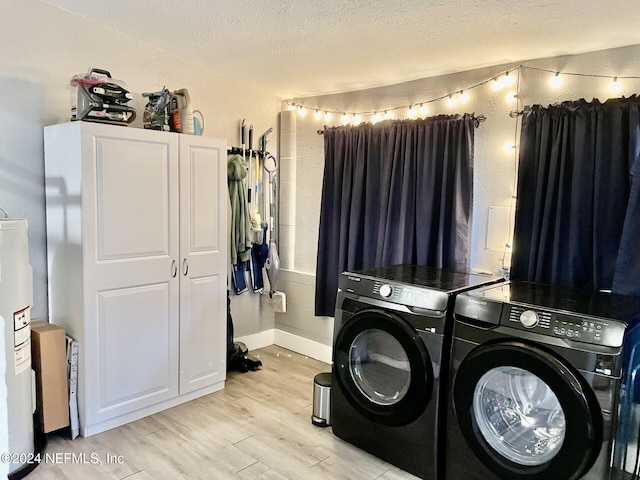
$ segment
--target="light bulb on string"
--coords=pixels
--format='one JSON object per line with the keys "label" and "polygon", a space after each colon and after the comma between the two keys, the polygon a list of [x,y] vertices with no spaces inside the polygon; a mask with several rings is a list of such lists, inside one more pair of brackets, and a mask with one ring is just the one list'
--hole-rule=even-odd
{"label": "light bulb on string", "polygon": [[502,87],[502,83],[496,76],[491,82],[491,88],[493,91],[497,91],[501,89]]}
{"label": "light bulb on string", "polygon": [[506,96],[505,98],[508,103],[512,103],[516,101],[517,95],[515,92],[509,92]]}
{"label": "light bulb on string", "polygon": [[609,91],[612,93],[619,93],[621,89],[621,85],[618,81],[618,77],[614,77],[612,81],[609,85]]}
{"label": "light bulb on string", "polygon": [[558,88],[562,83],[562,77],[560,77],[559,72],[556,72],[554,76],[550,79],[550,85],[554,88]]}
{"label": "light bulb on string", "polygon": [[451,108],[453,108],[456,104],[456,99],[451,95],[449,95],[446,101],[447,106]]}
{"label": "light bulb on string", "polygon": [[466,92],[462,90],[461,89],[459,96],[460,102],[463,103],[463,104],[468,102],[470,98],[470,95]]}
{"label": "light bulb on string", "polygon": [[507,86],[511,86],[515,84],[516,78],[515,80],[515,76],[512,75],[511,76],[509,71],[507,71],[504,76],[502,80],[503,85]]}
{"label": "light bulb on string", "polygon": [[292,111],[296,109],[296,105],[293,103],[288,104],[288,107],[287,107],[289,111]]}
{"label": "light bulb on string", "polygon": [[324,120],[328,122],[329,121],[331,120],[332,116],[331,112],[327,111],[325,111],[324,116]]}
{"label": "light bulb on string", "polygon": [[322,114],[317,108],[314,113],[314,119],[316,120],[320,120],[322,118]]}
{"label": "light bulb on string", "polygon": [[410,105],[408,111],[407,110],[407,115],[409,119],[413,119],[417,118],[417,114],[416,109],[412,106],[414,105]]}
{"label": "light bulb on string", "polygon": [[505,152],[508,153],[514,153],[512,152],[516,149],[516,145],[512,144],[514,143],[507,142],[503,147]]}
{"label": "light bulb on string", "polygon": [[356,113],[355,112],[352,116],[352,124],[354,125],[358,125],[360,124],[362,120],[360,115]]}
{"label": "light bulb on string", "polygon": [[344,112],[341,118],[341,122],[343,125],[347,125],[349,122],[349,116],[345,113]]}
{"label": "light bulb on string", "polygon": [[426,117],[428,113],[428,108],[426,105],[422,104],[420,104],[419,109],[419,113],[421,117]]}
{"label": "light bulb on string", "polygon": [[298,112],[300,116],[304,116],[306,115],[306,111],[305,107],[301,105],[298,110]]}
{"label": "light bulb on string", "polygon": [[393,119],[393,113],[389,111],[385,111],[384,114],[384,119],[387,120]]}
{"label": "light bulb on string", "polygon": [[379,113],[378,112],[374,112],[374,113],[371,120],[373,124],[375,124],[381,121],[381,117]]}

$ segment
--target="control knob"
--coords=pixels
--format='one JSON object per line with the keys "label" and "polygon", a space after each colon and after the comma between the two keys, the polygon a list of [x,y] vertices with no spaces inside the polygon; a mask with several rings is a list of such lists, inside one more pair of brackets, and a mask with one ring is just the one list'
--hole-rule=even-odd
{"label": "control knob", "polygon": [[392,288],[390,285],[386,284],[385,284],[380,287],[379,292],[382,297],[390,297],[392,293]]}
{"label": "control knob", "polygon": [[523,326],[527,328],[533,328],[538,324],[539,320],[538,314],[532,310],[525,310],[520,316],[520,321]]}

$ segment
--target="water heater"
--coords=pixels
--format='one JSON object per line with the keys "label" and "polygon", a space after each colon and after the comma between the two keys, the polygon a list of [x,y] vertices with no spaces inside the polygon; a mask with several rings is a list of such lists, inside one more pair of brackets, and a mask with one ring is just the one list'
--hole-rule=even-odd
{"label": "water heater", "polygon": [[5,379],[7,394],[8,438],[9,454],[19,461],[10,463],[9,474],[21,468],[34,452],[34,441],[32,395],[32,388],[30,310],[33,296],[33,279],[28,253],[27,222],[23,219],[0,218],[0,322],[3,326],[6,364]]}

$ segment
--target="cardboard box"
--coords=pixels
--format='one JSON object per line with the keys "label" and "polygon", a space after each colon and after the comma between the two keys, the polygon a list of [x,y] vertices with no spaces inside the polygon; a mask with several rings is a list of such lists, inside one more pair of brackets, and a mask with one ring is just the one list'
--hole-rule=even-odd
{"label": "cardboard box", "polygon": [[32,366],[36,374],[36,418],[42,431],[46,433],[69,426],[69,408],[67,376],[66,339],[65,330],[61,327],[42,320],[32,320],[31,329]]}

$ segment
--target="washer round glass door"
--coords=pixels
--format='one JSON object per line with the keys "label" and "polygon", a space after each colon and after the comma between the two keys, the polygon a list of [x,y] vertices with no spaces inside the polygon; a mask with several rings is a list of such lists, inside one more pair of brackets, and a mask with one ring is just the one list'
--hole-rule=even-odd
{"label": "washer round glass door", "polygon": [[525,478],[531,480],[555,478],[571,480],[580,478],[590,469],[599,454],[603,439],[603,419],[595,394],[575,369],[547,350],[515,341],[482,345],[465,357],[454,376],[453,399],[456,417],[466,442],[486,467],[503,479]]}
{"label": "washer round glass door", "polygon": [[351,317],[342,327],[337,335],[334,350],[334,370],[340,388],[353,407],[368,418],[382,424],[392,426],[404,425],[414,420],[423,412],[430,398],[433,382],[432,366],[427,350],[414,327],[399,316],[378,310],[362,310]]}
{"label": "washer round glass door", "polygon": [[564,441],[566,430],[566,418],[559,400],[551,388],[541,379],[527,370],[518,367],[504,366],[490,369],[477,382],[473,396],[473,415],[477,422],[480,433],[491,447],[502,456],[515,463],[531,466],[546,464],[557,455]]}

